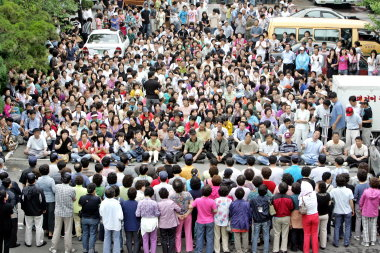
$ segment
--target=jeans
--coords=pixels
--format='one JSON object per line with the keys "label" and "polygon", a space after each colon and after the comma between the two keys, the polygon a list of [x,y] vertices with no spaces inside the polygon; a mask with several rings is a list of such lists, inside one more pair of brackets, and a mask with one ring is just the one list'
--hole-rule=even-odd
{"label": "jeans", "polygon": [[165,253],[170,253],[175,252],[175,241],[176,227],[174,227],[172,228],[165,229],[161,228],[160,230],[161,236],[162,252]]}
{"label": "jeans", "polygon": [[144,152],[142,148],[139,149],[133,150],[128,151],[130,152],[129,153],[134,159],[135,157],[137,162],[141,162],[142,160],[142,155]]}
{"label": "jeans", "polygon": [[249,156],[245,155],[241,156],[241,155],[234,154],[236,155],[233,155],[233,157],[237,163],[244,165],[247,164],[247,160]]}
{"label": "jeans", "polygon": [[259,235],[261,230],[263,231],[264,245],[264,253],[268,253],[269,252],[269,248],[270,230],[270,221],[265,221],[267,222],[257,223],[256,222],[253,224],[252,235],[252,252],[254,253],[258,252],[257,250],[257,246]]}
{"label": "jeans", "polygon": [[[121,230],[117,231],[104,229],[105,231],[103,246],[103,252],[107,252],[111,253],[111,252],[115,253],[119,253],[121,249],[120,248],[120,234]],[[113,242],[113,247],[112,245]],[[112,251],[111,249],[112,247]]]}
{"label": "jeans", "polygon": [[144,34],[147,38],[150,34],[149,28],[150,24],[151,23],[146,24],[143,23],[142,26],[142,30],[143,36]]}
{"label": "jeans", "polygon": [[351,228],[351,219],[352,215],[351,213],[345,214],[336,214],[335,212],[335,218],[334,237],[334,245],[338,246],[339,244],[339,238],[340,234],[339,233],[340,229],[343,224],[343,222],[345,223],[344,240],[344,245],[348,245],[350,244]]}
{"label": "jeans", "polygon": [[258,156],[257,160],[258,160],[260,164],[267,165],[268,166],[270,164],[268,158],[269,157],[259,156]]}
{"label": "jeans", "polygon": [[55,217],[54,213],[55,209],[55,202],[48,202],[47,205],[47,210],[43,215],[43,228],[44,230],[48,230],[49,232],[53,232],[54,230],[54,221]]}
{"label": "jeans", "polygon": [[305,163],[305,164],[309,165],[313,165],[317,164],[318,160],[318,156],[317,155],[307,154],[303,154],[302,156],[301,154],[301,158]]}
{"label": "jeans", "polygon": [[206,235],[206,253],[213,253],[214,247],[214,223],[201,224],[197,222],[196,223],[196,247],[195,252],[197,253],[201,253],[203,252],[204,238]]}
{"label": "jeans", "polygon": [[158,99],[151,99],[147,98],[146,101],[146,105],[147,109],[151,112],[153,111],[152,108],[154,104],[159,104],[160,102],[160,100]]}
{"label": "jeans", "polygon": [[100,221],[99,219],[89,218],[83,218],[81,219],[82,227],[82,240],[83,252],[94,253],[95,251],[95,245],[97,237],[97,231],[98,225]]}
{"label": "jeans", "polygon": [[[140,235],[139,231],[125,231],[126,235],[126,244],[128,253],[138,253],[140,250]],[[132,242],[134,242],[134,246],[133,247]]]}
{"label": "jeans", "polygon": [[71,153],[71,159],[75,161],[76,162],[82,162],[80,161],[84,158],[87,158],[88,160],[91,159],[92,155],[91,157],[91,154],[88,154],[81,156],[77,153]]}
{"label": "jeans", "polygon": [[348,75],[348,70],[338,70],[338,74],[341,75]]}

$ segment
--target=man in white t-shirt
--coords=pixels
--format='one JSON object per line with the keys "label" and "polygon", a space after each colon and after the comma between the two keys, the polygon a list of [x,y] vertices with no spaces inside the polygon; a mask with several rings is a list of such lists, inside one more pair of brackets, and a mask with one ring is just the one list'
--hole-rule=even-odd
{"label": "man in white t-shirt", "polygon": [[331,172],[331,170],[327,167],[325,166],[326,162],[327,159],[325,154],[320,154],[318,158],[319,166],[313,169],[312,170],[310,176],[311,179],[315,181],[313,182],[317,182],[322,180],[322,177],[323,173],[327,172]]}
{"label": "man in white t-shirt", "polygon": [[40,128],[36,128],[34,129],[33,130],[33,136],[30,137],[27,143],[27,146],[25,150],[24,149],[24,154],[30,156],[34,156],[38,159],[46,157],[51,152],[47,151],[47,147],[48,148],[46,140],[42,135],[41,137],[41,132]]}

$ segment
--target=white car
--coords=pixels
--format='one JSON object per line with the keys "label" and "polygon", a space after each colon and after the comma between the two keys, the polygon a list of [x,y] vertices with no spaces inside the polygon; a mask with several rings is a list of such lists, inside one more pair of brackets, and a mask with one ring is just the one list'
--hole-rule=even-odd
{"label": "white car", "polygon": [[107,50],[109,56],[113,56],[115,51],[120,51],[122,56],[129,45],[129,41],[128,37],[124,36],[121,31],[112,30],[108,29],[100,29],[98,30],[94,30],[89,36],[85,44],[82,49],[83,53],[87,53],[91,56],[98,55],[103,56]]}
{"label": "white car", "polygon": [[316,7],[318,8],[309,8],[301,10],[291,15],[290,17],[294,17],[311,18],[328,18],[347,19],[358,19],[354,16],[345,16],[338,12],[330,8],[320,7]]}

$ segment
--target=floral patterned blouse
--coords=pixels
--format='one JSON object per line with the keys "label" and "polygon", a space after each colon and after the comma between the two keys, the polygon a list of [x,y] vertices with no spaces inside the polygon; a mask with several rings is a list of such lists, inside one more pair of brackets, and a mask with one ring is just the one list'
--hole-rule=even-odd
{"label": "floral patterned blouse", "polygon": [[230,198],[226,197],[220,197],[215,200],[217,209],[217,213],[215,214],[214,219],[215,225],[222,226],[226,226],[228,225],[229,217],[229,208],[232,201]]}

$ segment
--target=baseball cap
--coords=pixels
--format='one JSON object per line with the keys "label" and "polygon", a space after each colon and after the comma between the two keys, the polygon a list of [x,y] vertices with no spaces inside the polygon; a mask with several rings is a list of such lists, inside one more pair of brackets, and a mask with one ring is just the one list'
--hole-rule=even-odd
{"label": "baseball cap", "polygon": [[159,172],[159,175],[160,179],[165,181],[168,177],[168,173],[166,171],[163,171]]}
{"label": "baseball cap", "polygon": [[131,98],[130,101],[131,102],[136,102],[136,99],[135,98]]}
{"label": "baseball cap", "polygon": [[186,154],[184,157],[185,161],[188,160],[192,160],[193,158],[192,154]]}
{"label": "baseball cap", "polygon": [[143,107],[143,113],[148,112],[149,112],[148,108],[147,107]]}
{"label": "baseball cap", "polygon": [[4,164],[4,159],[2,158],[0,158],[0,164]]}
{"label": "baseball cap", "polygon": [[91,115],[91,117],[97,117],[98,115],[98,113],[96,112],[92,112]]}
{"label": "baseball cap", "polygon": [[285,138],[290,138],[293,136],[288,132],[287,131],[284,135]]}
{"label": "baseball cap", "polygon": [[134,77],[131,75],[127,75],[127,79],[132,78]]}
{"label": "baseball cap", "polygon": [[305,48],[301,46],[299,49],[300,51],[303,50],[301,51],[305,50]]}
{"label": "baseball cap", "polygon": [[123,124],[127,124],[130,125],[130,121],[126,119],[123,121]]}
{"label": "baseball cap", "polygon": [[184,132],[185,128],[182,126],[181,126],[177,128],[177,132],[181,132],[180,133]]}
{"label": "baseball cap", "polygon": [[107,128],[107,125],[105,123],[101,123],[103,124],[100,124],[100,128]]}
{"label": "baseball cap", "polygon": [[353,108],[351,107],[347,107],[346,110],[346,115],[348,116],[352,116],[354,111],[353,112]]}

